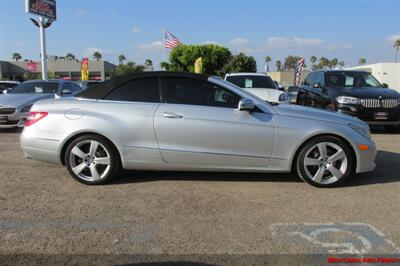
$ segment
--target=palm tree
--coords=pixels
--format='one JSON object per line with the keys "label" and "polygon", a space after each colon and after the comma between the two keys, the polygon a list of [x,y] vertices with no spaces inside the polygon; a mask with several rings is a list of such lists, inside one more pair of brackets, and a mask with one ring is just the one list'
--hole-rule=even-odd
{"label": "palm tree", "polygon": [[310,62],[313,64],[315,64],[317,61],[317,57],[315,56],[311,56],[310,58]]}
{"label": "palm tree", "polygon": [[360,58],[358,62],[359,62],[359,65],[364,65],[366,63],[366,59],[364,58]]}
{"label": "palm tree", "polygon": [[122,54],[118,56],[118,58],[119,64],[123,64],[123,61],[127,60],[126,59],[126,57]]}
{"label": "palm tree", "polygon": [[396,63],[398,60],[398,53],[400,49],[400,39],[396,39],[393,46],[396,50]]}
{"label": "palm tree", "polygon": [[319,60],[318,68],[321,69],[323,69],[329,66],[329,59],[325,58],[326,57],[321,57]]}
{"label": "palm tree", "polygon": [[22,60],[22,56],[20,55],[21,54],[16,52],[12,54],[12,59],[14,59],[16,61],[20,60],[21,58]]}
{"label": "palm tree", "polygon": [[96,51],[95,51],[92,56],[92,57],[98,61],[102,58],[102,56],[100,52]]}
{"label": "palm tree", "polygon": [[282,66],[282,62],[279,60],[278,59],[275,63],[275,64],[277,71],[280,71]]}
{"label": "palm tree", "polygon": [[266,56],[265,58],[266,68],[266,72],[269,72],[269,62],[271,62],[271,60],[272,60],[270,56]]}
{"label": "palm tree", "polygon": [[333,58],[332,61],[331,59],[329,64],[331,68],[336,68],[336,67],[338,63],[338,59],[337,58]]}
{"label": "palm tree", "polygon": [[148,59],[146,59],[145,64],[147,70],[152,71],[152,67],[153,65],[152,60]]}
{"label": "palm tree", "polygon": [[74,60],[75,58],[75,56],[71,53],[67,53],[66,55],[66,59],[70,60]]}

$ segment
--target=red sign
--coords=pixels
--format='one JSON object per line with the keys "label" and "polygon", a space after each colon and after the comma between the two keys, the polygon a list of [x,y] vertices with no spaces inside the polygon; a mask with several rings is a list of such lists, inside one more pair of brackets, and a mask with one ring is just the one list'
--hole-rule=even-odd
{"label": "red sign", "polygon": [[37,68],[37,66],[36,62],[28,62],[27,65],[27,70],[31,72],[36,72]]}
{"label": "red sign", "polygon": [[56,1],[54,0],[26,0],[26,12],[31,13],[45,17],[50,18],[48,19],[56,20]]}

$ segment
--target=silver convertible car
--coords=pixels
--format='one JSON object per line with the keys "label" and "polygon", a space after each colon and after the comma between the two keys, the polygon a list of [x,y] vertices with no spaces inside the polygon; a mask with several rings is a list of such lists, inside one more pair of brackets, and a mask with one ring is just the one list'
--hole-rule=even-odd
{"label": "silver convertible car", "polygon": [[207,171],[275,172],[297,173],[300,178],[312,185],[320,187],[330,187],[338,184],[354,173],[372,171],[375,166],[376,146],[371,139],[368,125],[359,119],[328,111],[293,105],[270,104],[230,83],[214,77],[188,73],[160,72],[147,72],[128,76],[114,78],[92,87],[73,98],[64,98],[41,101],[33,105],[21,136],[22,148],[28,158],[65,165],[73,178],[85,184],[102,184],[117,176],[120,169]]}

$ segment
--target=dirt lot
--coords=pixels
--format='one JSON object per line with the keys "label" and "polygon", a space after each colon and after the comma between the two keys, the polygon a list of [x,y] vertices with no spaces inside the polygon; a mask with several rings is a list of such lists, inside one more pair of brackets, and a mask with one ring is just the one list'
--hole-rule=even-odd
{"label": "dirt lot", "polygon": [[5,131],[0,132],[0,254],[139,254],[150,260],[166,261],[162,257],[150,257],[156,254],[175,254],[178,258],[169,258],[168,261],[184,260],[183,254],[195,254],[209,257],[197,260],[212,263],[223,262],[223,258],[210,254],[311,254],[315,253],[332,254],[400,254],[400,133],[389,134],[378,129],[373,135],[379,149],[376,171],[370,173],[358,175],[347,181],[343,187],[331,189],[318,189],[301,182],[297,178],[285,175],[221,173],[127,172],[112,184],[101,186],[86,186],[74,181],[63,167],[25,159],[19,146],[19,132]]}

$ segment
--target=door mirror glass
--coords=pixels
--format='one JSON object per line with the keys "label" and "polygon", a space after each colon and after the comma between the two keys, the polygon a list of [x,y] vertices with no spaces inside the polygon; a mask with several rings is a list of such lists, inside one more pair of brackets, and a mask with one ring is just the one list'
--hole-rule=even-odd
{"label": "door mirror glass", "polygon": [[239,101],[238,108],[239,111],[248,111],[250,112],[254,110],[255,109],[255,105],[253,101],[250,99],[243,99]]}
{"label": "door mirror glass", "polygon": [[384,88],[388,88],[388,84],[386,83],[382,83],[382,87]]}

